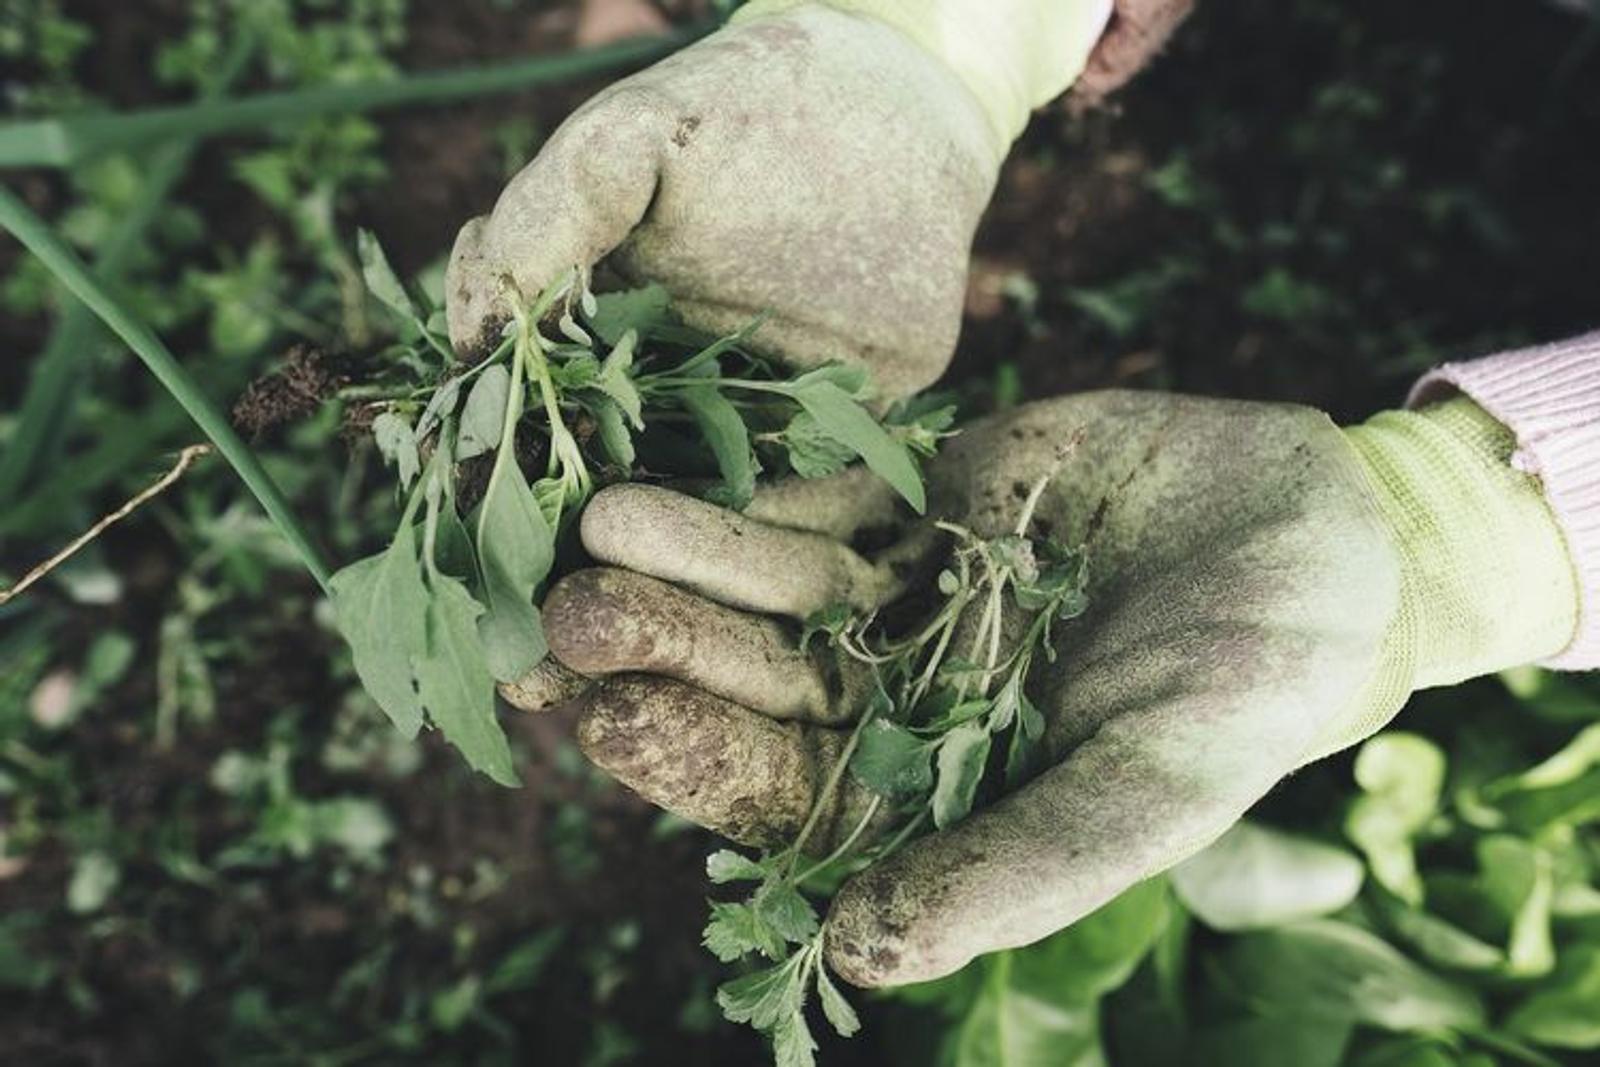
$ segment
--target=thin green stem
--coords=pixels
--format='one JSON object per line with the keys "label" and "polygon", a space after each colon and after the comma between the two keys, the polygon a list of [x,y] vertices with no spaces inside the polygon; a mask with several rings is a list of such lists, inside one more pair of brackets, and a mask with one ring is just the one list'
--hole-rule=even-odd
{"label": "thin green stem", "polygon": [[562,55],[539,57],[490,66],[406,75],[390,80],[265,93],[237,100],[154,108],[136,112],[97,114],[0,125],[0,167],[69,167],[109,151],[127,150],[174,137],[202,138],[285,122],[301,123],[321,115],[358,113],[402,106],[442,104],[478,96],[516,91],[647,63],[673,52],[713,27],[702,23],[683,30]]}
{"label": "thin green stem", "polygon": [[75,253],[41,219],[8,190],[0,186],[0,225],[13,234],[51,270],[55,277],[127,343],[230,463],[319,584],[327,591],[329,572],[312,542],[288,506],[277,486],[224,416],[150,328],[119,303],[98,283]]}
{"label": "thin green stem", "polygon": [[832,799],[855,752],[865,728],[873,720],[875,713],[873,706],[869,705],[867,710],[858,721],[839,756],[836,760],[828,778],[813,803],[806,820],[790,848],[791,858],[788,866],[791,876],[798,862],[804,846],[820,819],[822,811]]}
{"label": "thin green stem", "polygon": [[829,855],[792,879],[794,884],[800,885],[846,855],[863,833],[881,806],[884,797],[875,795],[851,832]]}

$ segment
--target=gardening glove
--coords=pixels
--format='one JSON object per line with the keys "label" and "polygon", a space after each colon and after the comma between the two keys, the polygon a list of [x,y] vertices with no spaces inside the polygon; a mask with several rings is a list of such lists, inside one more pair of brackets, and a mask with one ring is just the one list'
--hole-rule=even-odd
{"label": "gardening glove", "polygon": [[[1047,720],[1043,773],[966,821],[911,843],[852,878],[833,901],[826,942],[829,962],[849,982],[874,987],[948,975],[978,954],[1036,941],[1209,844],[1290,771],[1379,730],[1413,691],[1532,661],[1561,650],[1577,628],[1578,592],[1566,545],[1535,479],[1511,467],[1512,434],[1464,397],[1342,431],[1311,408],[1109,391],[1054,399],[982,422],[952,440],[929,466],[930,511],[989,538],[1012,529],[1032,485],[1048,476],[1030,531],[1087,548],[1089,609],[1055,630],[1055,663],[1038,656],[1025,688]],[[894,547],[870,559],[850,546],[867,529],[879,545],[894,511],[888,488],[856,470],[827,481],[769,487],[742,516],[654,486],[622,485],[598,494],[581,520],[582,541],[604,568],[574,574],[553,588],[545,606],[550,647],[571,669],[603,680],[585,696],[578,741],[591,759],[652,801],[745,843],[773,846],[791,841],[841,746],[851,701],[849,672],[797,648],[789,621],[840,601],[867,612],[920,585],[930,542],[921,523]],[[848,777],[820,837],[846,833],[865,804],[865,791]]]}
{"label": "gardening glove", "polygon": [[751,344],[800,368],[835,359],[866,364],[884,401],[916,391],[937,379],[952,354],[960,323],[970,243],[1003,158],[1032,108],[1061,92],[1078,75],[1109,18],[1113,0],[841,0],[829,3],[753,0],[723,30],[597,95],[569,118],[504,190],[490,215],[468,221],[456,239],[445,283],[450,340],[465,358],[478,358],[499,339],[514,293],[527,300],[573,267],[587,269],[603,257],[628,284],[659,283],[687,324],[711,333],[733,333],[763,311],[772,315]]}

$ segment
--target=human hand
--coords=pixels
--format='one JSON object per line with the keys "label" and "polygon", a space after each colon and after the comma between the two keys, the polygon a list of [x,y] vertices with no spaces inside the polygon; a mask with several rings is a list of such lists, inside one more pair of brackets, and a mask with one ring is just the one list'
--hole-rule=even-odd
{"label": "human hand", "polygon": [[[1390,668],[1416,659],[1393,629],[1401,613],[1403,556],[1356,449],[1323,414],[1296,407],[1114,392],[1053,399],[977,425],[950,442],[929,468],[930,513],[991,537],[1012,528],[1029,486],[1049,475],[1033,528],[1089,550],[1089,611],[1056,631],[1057,662],[1038,661],[1026,688],[1047,720],[1046,770],[1022,789],[953,827],[914,842],[854,877],[833,902],[826,943],[832,967],[856,985],[898,984],[946,975],[980,953],[1032,942],[1209,843],[1290,770],[1368,734],[1393,714],[1412,686]],[[550,647],[566,665],[601,681],[585,696],[578,741],[593,760],[652,801],[746,843],[775,846],[792,840],[846,736],[842,721],[854,713],[850,671],[795,647],[791,630],[772,617],[798,618],[839,601],[866,612],[898,596],[930,553],[924,525],[871,562],[848,546],[852,535],[893,520],[893,500],[880,484],[854,470],[826,483],[788,483],[766,490],[743,516],[656,487],[620,486],[597,495],[581,522],[585,546],[606,568],[576,573],[557,585],[545,603]],[[852,782],[823,816],[815,844],[823,849],[854,825],[867,794]],[[1082,440],[1053,476],[1062,444]]]}
{"label": "human hand", "polygon": [[486,351],[508,316],[506,278],[523,294],[536,293],[566,270],[589,267],[604,257],[629,284],[660,283],[672,294],[675,309],[689,325],[713,333],[734,332],[763,310],[772,314],[752,344],[800,368],[835,359],[866,364],[885,400],[931,384],[947,364],[958,333],[972,231],[991,192],[1004,150],[976,97],[946,64],[886,23],[814,4],[737,23],[599,94],[569,118],[503,192],[491,214],[468,222],[457,237],[446,280],[449,331],[458,351],[469,357]]}

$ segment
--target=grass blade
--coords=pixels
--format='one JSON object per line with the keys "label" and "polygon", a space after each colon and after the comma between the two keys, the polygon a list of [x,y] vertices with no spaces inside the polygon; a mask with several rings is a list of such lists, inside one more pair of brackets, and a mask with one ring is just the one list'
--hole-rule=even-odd
{"label": "grass blade", "polygon": [[411,74],[390,80],[264,93],[229,101],[209,101],[123,113],[94,114],[0,125],[0,167],[69,167],[104,152],[130,149],[172,137],[200,138],[288,121],[301,122],[320,115],[364,112],[409,105],[440,104],[477,96],[516,91],[650,62],[673,52],[713,28],[709,25],[698,25],[679,31],[570,53],[467,69]]}
{"label": "grass blade", "polygon": [[55,277],[129,345],[234,468],[324,590],[328,588],[329,571],[273,481],[244,442],[161,341],[144,323],[122,306],[100,285],[73,251],[36,214],[6,188],[0,186],[0,225],[13,234],[51,270]]}

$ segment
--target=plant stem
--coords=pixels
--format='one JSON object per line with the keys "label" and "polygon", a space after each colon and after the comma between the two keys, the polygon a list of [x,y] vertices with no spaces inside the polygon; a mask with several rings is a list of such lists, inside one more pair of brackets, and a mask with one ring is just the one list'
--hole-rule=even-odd
{"label": "plant stem", "polygon": [[408,105],[441,104],[477,96],[516,91],[650,62],[674,51],[713,28],[707,23],[674,32],[561,55],[531,58],[498,65],[405,75],[391,80],[265,93],[237,100],[155,108],[129,113],[98,114],[0,125],[0,167],[68,167],[105,152],[123,150],[174,137],[201,138],[284,122],[302,122],[321,115],[357,113]]}
{"label": "plant stem", "polygon": [[89,272],[83,263],[49,226],[8,190],[0,186],[0,225],[17,237],[80,300],[129,345],[234,468],[324,591],[328,590],[329,571],[268,473],[195,381],[148,326],[117,302]]}
{"label": "plant stem", "polygon": [[881,795],[873,798],[850,833],[827,857],[816,863],[792,879],[794,884],[800,885],[824,869],[845,856],[857,841],[881,806],[883,799]]}
{"label": "plant stem", "polygon": [[791,847],[792,856],[789,866],[791,874],[797,865],[805,843],[814,830],[823,809],[837,790],[847,767],[859,743],[864,730],[874,717],[875,713],[873,706],[869,705],[868,709],[858,721],[845,746],[836,760],[828,778],[813,803],[806,820]]}

